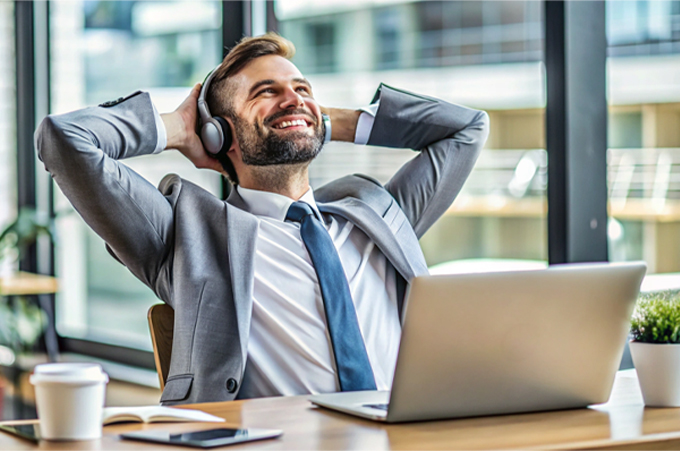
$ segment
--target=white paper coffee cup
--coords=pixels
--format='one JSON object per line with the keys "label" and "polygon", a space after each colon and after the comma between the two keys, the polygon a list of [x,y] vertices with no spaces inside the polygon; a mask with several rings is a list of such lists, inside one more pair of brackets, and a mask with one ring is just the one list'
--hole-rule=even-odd
{"label": "white paper coffee cup", "polygon": [[108,377],[102,370],[101,365],[89,363],[56,363],[37,365],[29,380],[35,387],[37,412],[39,417],[41,437],[48,440],[89,440],[101,438],[102,434],[102,416]]}

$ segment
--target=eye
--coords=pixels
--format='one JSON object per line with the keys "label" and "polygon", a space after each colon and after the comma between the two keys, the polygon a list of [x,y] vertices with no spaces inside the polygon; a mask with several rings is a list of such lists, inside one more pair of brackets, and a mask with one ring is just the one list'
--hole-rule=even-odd
{"label": "eye", "polygon": [[261,90],[255,95],[258,96],[259,96],[263,94],[270,94],[275,93],[274,89],[272,88],[266,88]]}
{"label": "eye", "polygon": [[303,85],[296,88],[296,91],[301,92],[308,94],[310,93],[309,88]]}

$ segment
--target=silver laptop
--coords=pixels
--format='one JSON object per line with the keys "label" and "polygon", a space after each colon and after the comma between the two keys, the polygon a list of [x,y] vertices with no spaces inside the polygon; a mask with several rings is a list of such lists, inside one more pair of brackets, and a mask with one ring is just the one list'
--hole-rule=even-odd
{"label": "silver laptop", "polygon": [[576,408],[607,402],[628,334],[631,314],[647,267],[644,262],[616,264],[580,264],[556,265],[540,270],[419,277],[414,279],[407,296],[401,342],[391,391],[346,392],[311,396],[310,400],[316,405],[375,420],[389,422],[415,421]]}

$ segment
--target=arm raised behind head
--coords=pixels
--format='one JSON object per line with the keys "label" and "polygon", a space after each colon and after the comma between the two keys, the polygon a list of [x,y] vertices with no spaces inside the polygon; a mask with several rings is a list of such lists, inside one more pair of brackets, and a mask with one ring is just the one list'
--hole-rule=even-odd
{"label": "arm raised behind head", "polygon": [[470,173],[488,136],[489,120],[486,112],[472,109],[424,96],[398,90],[381,84],[374,101],[379,100],[379,106],[367,145],[414,149],[420,151],[417,156],[405,164],[384,186],[397,201],[409,220],[419,239],[437,219],[443,215],[453,202]]}
{"label": "arm raised behind head", "polygon": [[138,174],[116,160],[153,153],[158,142],[153,106],[147,93],[139,93],[107,107],[92,107],[64,114],[47,116],[42,122],[34,135],[39,157],[62,191],[85,221],[108,244],[115,254],[140,280],[153,289],[157,296],[167,301],[171,295],[166,290],[167,284],[157,284],[162,271],[169,272],[173,230],[173,212],[170,202],[157,189]]}

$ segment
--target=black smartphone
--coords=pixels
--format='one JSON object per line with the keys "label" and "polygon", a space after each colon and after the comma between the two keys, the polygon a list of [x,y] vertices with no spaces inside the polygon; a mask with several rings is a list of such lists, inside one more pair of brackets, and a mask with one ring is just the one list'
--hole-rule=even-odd
{"label": "black smartphone", "polygon": [[40,431],[39,424],[35,423],[36,424],[10,425],[0,425],[0,430],[33,442],[39,442],[40,438]]}
{"label": "black smartphone", "polygon": [[121,434],[120,437],[124,439],[201,448],[209,448],[267,439],[276,438],[282,435],[282,431],[278,430],[264,429],[242,429],[221,428],[214,429],[180,433],[174,433],[166,431],[141,431]]}

